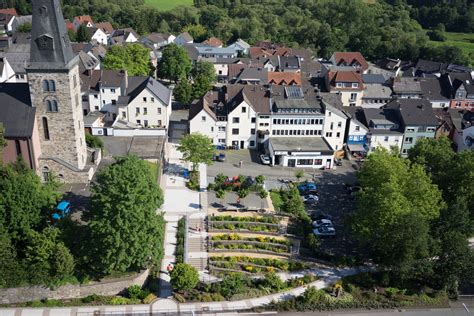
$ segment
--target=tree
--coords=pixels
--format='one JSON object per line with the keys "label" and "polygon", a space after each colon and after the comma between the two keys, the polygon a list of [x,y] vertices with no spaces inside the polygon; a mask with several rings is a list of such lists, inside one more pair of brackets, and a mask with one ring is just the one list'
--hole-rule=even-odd
{"label": "tree", "polygon": [[212,285],[213,292],[219,293],[223,296],[229,301],[233,295],[238,294],[243,292],[248,284],[249,284],[249,280],[246,276],[241,273],[232,273],[224,276],[221,282],[217,282]]}
{"label": "tree", "polygon": [[296,186],[292,186],[289,191],[288,194],[287,201],[286,201],[284,206],[284,210],[289,213],[298,216],[299,218],[301,214],[306,213],[305,210],[303,201]]}
{"label": "tree", "polygon": [[32,25],[30,25],[32,24],[27,22],[22,24],[21,24],[16,28],[16,32],[23,33],[27,33],[31,32]]}
{"label": "tree", "polygon": [[186,78],[181,78],[173,91],[174,96],[177,101],[183,104],[188,104],[192,101],[193,95],[193,88],[192,86]]}
{"label": "tree", "polygon": [[39,227],[47,218],[48,213],[54,208],[58,195],[55,191],[57,187],[57,183],[51,182],[43,184],[37,175],[20,160],[14,164],[10,164],[5,166],[0,165],[0,193],[0,226],[4,227],[6,232],[15,244],[26,237],[29,231]]}
{"label": "tree", "polygon": [[86,143],[88,147],[93,148],[98,148],[103,149],[104,147],[103,141],[97,136],[92,135],[88,133],[86,133]]}
{"label": "tree", "polygon": [[191,72],[192,66],[191,61],[186,51],[181,47],[175,44],[170,44],[164,48],[160,62],[158,66],[158,76],[161,78],[165,78],[177,82],[178,79],[183,78],[188,78],[189,73]]}
{"label": "tree", "polygon": [[174,289],[181,291],[188,291],[194,289],[197,285],[199,281],[199,275],[197,270],[192,266],[188,264],[184,263],[178,263],[171,272],[171,283]]}
{"label": "tree", "polygon": [[400,277],[410,277],[416,262],[429,258],[429,224],[439,216],[440,212],[445,206],[440,192],[420,165],[412,164],[396,155],[392,154],[385,150],[377,149],[366,160],[363,167],[357,175],[362,189],[357,198],[356,210],[351,220],[353,233],[358,240],[371,251],[377,262],[390,267],[399,272]]}
{"label": "tree", "polygon": [[144,162],[135,156],[128,156],[120,159],[97,174],[97,183],[92,187],[91,206],[93,216],[89,224],[93,242],[95,247],[90,264],[97,272],[106,274],[115,271],[123,271],[148,267],[159,266],[163,253],[164,220],[162,214],[157,215],[157,210],[163,202],[163,195],[148,167]]}
{"label": "tree", "polygon": [[82,43],[89,42],[91,38],[90,29],[86,26],[83,24],[81,24],[77,30],[76,37],[76,41],[80,43]]}
{"label": "tree", "polygon": [[178,149],[183,155],[183,159],[188,162],[191,162],[193,171],[196,171],[197,167],[199,163],[203,163],[208,165],[212,164],[212,159],[215,152],[215,148],[210,138],[206,136],[199,133],[193,133],[185,135],[181,140]]}
{"label": "tree", "polygon": [[129,76],[148,76],[153,72],[153,68],[150,62],[150,50],[142,45],[135,43],[129,43],[123,46],[115,45],[110,47],[102,63],[104,69],[121,70],[126,70]]}
{"label": "tree", "polygon": [[74,30],[70,29],[67,30],[67,31],[69,38],[70,42],[76,42],[76,32]]}
{"label": "tree", "polygon": [[217,78],[213,64],[203,61],[198,61],[195,66],[191,73],[193,78],[193,90],[192,94],[194,99],[200,98],[211,89]]}
{"label": "tree", "polygon": [[295,172],[295,176],[298,180],[299,182],[304,176],[304,171],[302,170],[298,170]]}
{"label": "tree", "polygon": [[193,38],[195,42],[200,42],[204,40],[206,38],[207,32],[206,28],[200,24],[191,24],[193,25],[188,25],[183,28],[182,31],[183,32],[188,32]]}
{"label": "tree", "polygon": [[0,229],[0,288],[11,287],[15,287],[24,285],[27,281],[27,274],[25,269],[17,257],[17,253],[15,247],[13,246],[9,237],[5,232],[1,232],[1,227]]}

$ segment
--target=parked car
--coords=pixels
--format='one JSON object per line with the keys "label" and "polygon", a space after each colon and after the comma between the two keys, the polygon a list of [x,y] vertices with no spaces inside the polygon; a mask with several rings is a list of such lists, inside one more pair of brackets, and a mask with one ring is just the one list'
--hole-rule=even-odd
{"label": "parked car", "polygon": [[312,222],[314,223],[312,223],[313,228],[317,228],[325,226],[326,227],[333,227],[333,224],[331,220],[327,219],[320,219]]}
{"label": "parked car", "polygon": [[315,221],[323,219],[327,219],[332,220],[332,216],[329,215],[321,211],[319,211],[315,210],[317,211],[312,211],[310,216],[313,221]]}
{"label": "parked car", "polygon": [[271,161],[269,156],[267,155],[261,154],[260,156],[260,160],[262,164],[266,165],[270,165]]}
{"label": "parked car", "polygon": [[336,234],[335,228],[332,226],[320,226],[322,227],[315,228],[313,231],[314,235],[323,237],[324,236],[335,236]]}
{"label": "parked car", "polygon": [[53,219],[57,220],[61,219],[65,217],[70,213],[71,209],[70,210],[71,207],[70,202],[63,200],[57,206],[52,216],[53,218]]}
{"label": "parked car", "polygon": [[305,183],[298,185],[298,189],[300,193],[300,194],[304,195],[308,194],[308,192],[313,190],[317,190],[317,187],[315,183],[311,182],[306,182],[308,183]]}
{"label": "parked car", "polygon": [[319,202],[319,197],[315,195],[307,195],[303,196],[303,201],[306,203],[315,203]]}
{"label": "parked car", "polygon": [[223,153],[218,153],[220,154],[215,154],[213,157],[213,159],[214,161],[225,162],[226,158],[225,154]]}

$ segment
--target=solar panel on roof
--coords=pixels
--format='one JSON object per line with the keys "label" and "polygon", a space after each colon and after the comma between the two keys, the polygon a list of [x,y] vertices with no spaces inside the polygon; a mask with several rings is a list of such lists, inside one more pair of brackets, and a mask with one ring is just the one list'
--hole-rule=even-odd
{"label": "solar panel on roof", "polygon": [[286,86],[285,89],[285,93],[288,99],[300,99],[304,97],[303,94],[301,87],[297,86]]}

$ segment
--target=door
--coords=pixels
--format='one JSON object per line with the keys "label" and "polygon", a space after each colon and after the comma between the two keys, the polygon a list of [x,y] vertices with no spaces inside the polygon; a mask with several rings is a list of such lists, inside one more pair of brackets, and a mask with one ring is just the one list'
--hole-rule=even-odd
{"label": "door", "polygon": [[295,167],[295,164],[296,160],[294,159],[288,159],[288,167]]}
{"label": "door", "polygon": [[331,167],[331,159],[327,159],[326,162],[326,166],[325,167],[326,169],[330,169]]}
{"label": "door", "polygon": [[240,149],[244,149],[245,141],[240,141]]}
{"label": "door", "polygon": [[107,128],[103,128],[103,135],[106,136],[107,136]]}

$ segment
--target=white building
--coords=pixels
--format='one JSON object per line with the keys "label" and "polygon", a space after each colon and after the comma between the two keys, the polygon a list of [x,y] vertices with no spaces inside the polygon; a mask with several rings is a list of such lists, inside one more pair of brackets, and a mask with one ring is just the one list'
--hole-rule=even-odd
{"label": "white building", "polygon": [[102,29],[98,28],[96,28],[91,37],[91,41],[94,41],[101,44],[106,45],[107,45],[109,41],[109,37]]}
{"label": "white building", "polygon": [[234,49],[242,54],[247,55],[249,51],[250,47],[250,45],[246,42],[243,40],[239,38],[238,40],[228,46]]}
{"label": "white building", "polygon": [[0,57],[0,83],[9,82],[17,82],[16,79],[15,73],[13,69],[8,61],[5,57]]}
{"label": "white building", "polygon": [[390,150],[395,146],[400,152],[403,140],[403,132],[398,120],[395,111],[390,109],[364,109],[365,122],[369,130],[367,137],[369,152],[374,151],[377,147],[381,147]]}
{"label": "white building", "polygon": [[346,126],[348,116],[343,112],[323,101],[321,102],[325,117],[323,129],[324,131],[324,137],[334,151],[342,150],[344,142]]}
{"label": "white building", "polygon": [[174,39],[174,43],[181,46],[186,44],[190,44],[194,42],[194,40],[192,36],[187,32],[184,32],[180,34]]}

